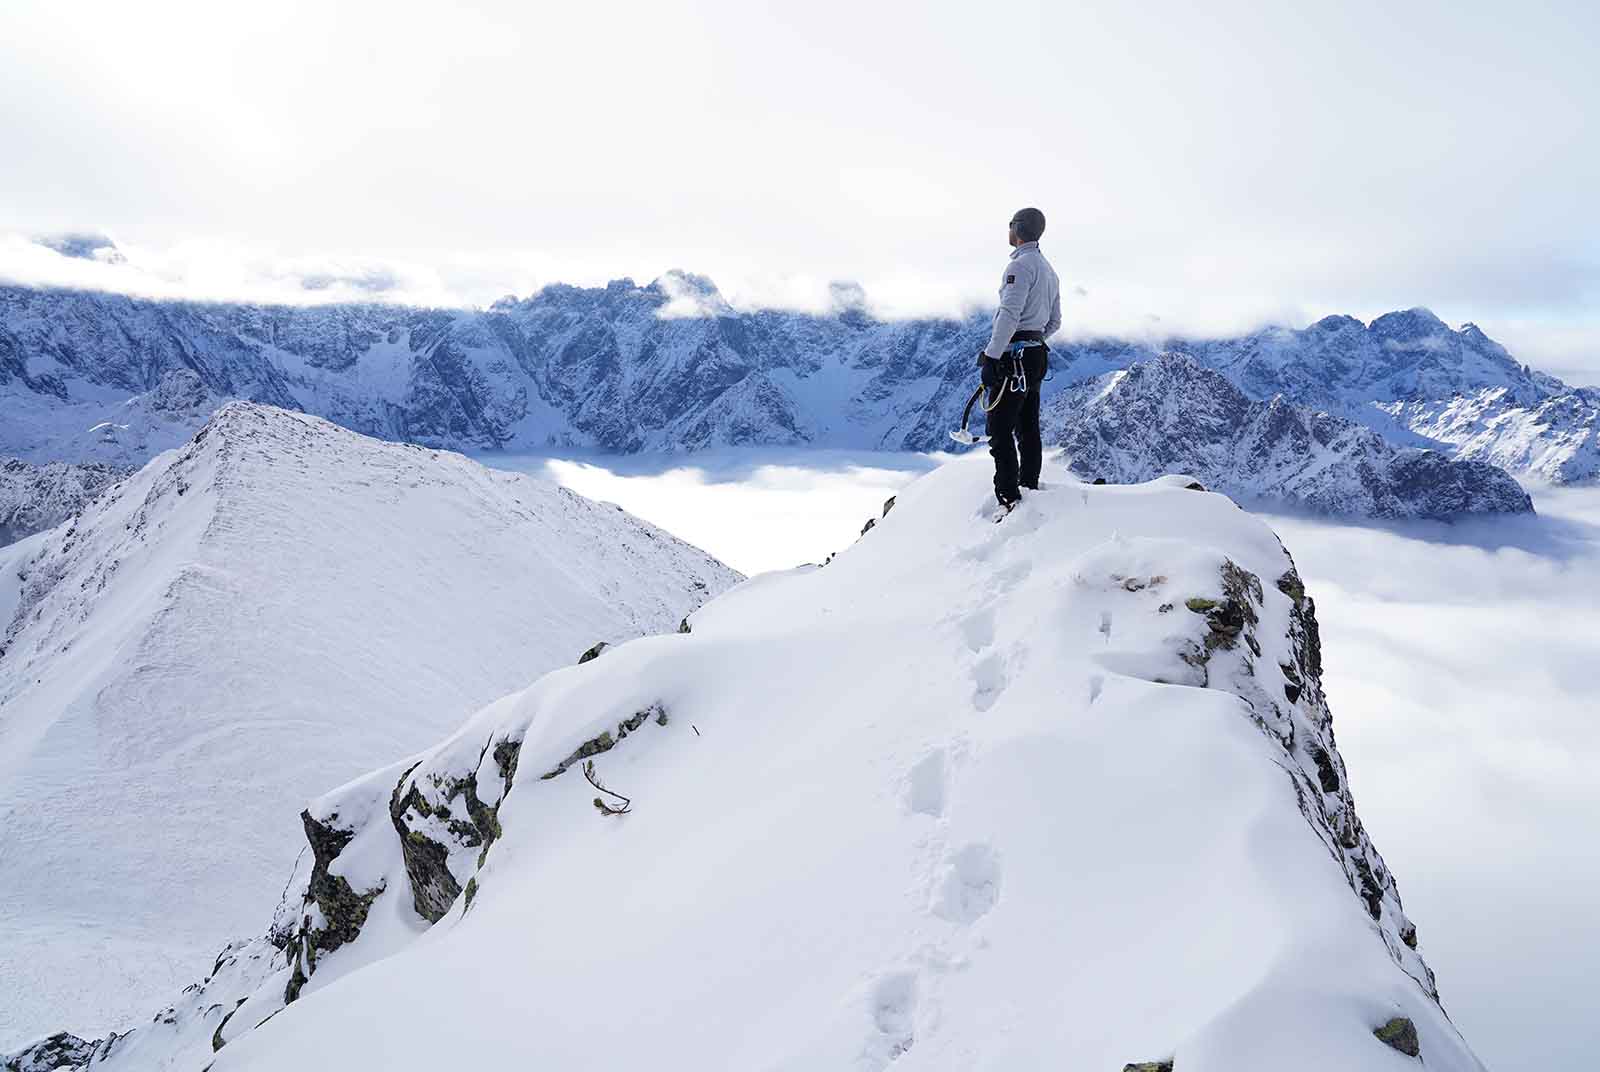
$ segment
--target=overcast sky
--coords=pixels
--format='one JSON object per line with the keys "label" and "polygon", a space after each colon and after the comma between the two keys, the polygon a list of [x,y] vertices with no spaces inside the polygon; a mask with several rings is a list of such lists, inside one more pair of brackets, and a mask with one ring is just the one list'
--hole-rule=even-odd
{"label": "overcast sky", "polygon": [[[1050,217],[1045,246],[1069,288],[1068,322],[1091,330],[1216,329],[1427,304],[1452,324],[1470,319],[1544,366],[1600,381],[1600,141],[1584,123],[1600,110],[1600,5],[1585,3],[1096,4],[1040,3],[877,5],[865,2],[634,4],[101,3],[7,0],[0,20],[0,275],[209,296],[316,298],[379,294],[419,301],[483,303],[553,281],[649,280],[672,266],[709,274],[736,303],[819,304],[831,279],[856,279],[888,314],[948,310],[993,296],[1010,212],[1035,203]],[[19,236],[70,229],[104,230],[127,254],[128,266],[68,265]],[[306,292],[306,276],[334,285]]]}

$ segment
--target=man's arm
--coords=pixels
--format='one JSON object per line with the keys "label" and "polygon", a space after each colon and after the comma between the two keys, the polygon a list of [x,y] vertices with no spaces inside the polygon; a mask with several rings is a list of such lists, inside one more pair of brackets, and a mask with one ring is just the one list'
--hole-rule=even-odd
{"label": "man's arm", "polygon": [[999,307],[995,315],[991,337],[983,352],[986,357],[999,358],[1008,346],[1018,325],[1025,302],[1033,283],[1032,271],[1025,260],[1012,261],[1006,268],[1005,282],[1001,290]]}
{"label": "man's arm", "polygon": [[1055,288],[1052,296],[1051,311],[1046,325],[1043,330],[1043,337],[1047,340],[1054,335],[1061,325],[1061,312],[1059,283]]}

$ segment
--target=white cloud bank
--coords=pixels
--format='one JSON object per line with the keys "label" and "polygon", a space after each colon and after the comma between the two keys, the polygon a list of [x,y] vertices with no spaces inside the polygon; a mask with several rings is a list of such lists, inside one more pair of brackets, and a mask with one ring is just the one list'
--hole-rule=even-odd
{"label": "white cloud bank", "polygon": [[[1600,216],[1594,209],[1600,150],[1586,122],[1600,107],[1588,43],[1600,37],[1600,7],[1571,0],[1517,9],[1480,2],[1268,6],[1230,0],[1201,9],[1175,3],[1092,9],[1024,0],[981,20],[952,0],[905,12],[833,0],[804,5],[531,5],[500,0],[422,10],[358,0],[331,5],[288,0],[238,13],[198,2],[94,7],[20,0],[0,7],[0,232],[34,233],[97,227],[114,234],[141,278],[99,274],[100,286],[175,294],[281,300],[385,297],[431,304],[481,304],[552,281],[650,280],[675,267],[711,276],[734,305],[823,306],[833,279],[859,280],[875,309],[892,315],[950,311],[993,297],[1008,214],[1031,202],[1050,215],[1046,246],[1072,288],[1068,323],[1121,334],[1149,325],[1198,332],[1426,305],[1451,322],[1473,320],[1535,364],[1600,370]],[[63,274],[7,248],[4,272],[37,282]]]}

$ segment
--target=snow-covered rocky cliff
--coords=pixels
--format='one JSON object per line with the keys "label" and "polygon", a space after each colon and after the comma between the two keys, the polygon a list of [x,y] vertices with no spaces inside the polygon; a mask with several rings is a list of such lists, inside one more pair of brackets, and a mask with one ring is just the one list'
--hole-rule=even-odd
{"label": "snow-covered rocky cliff", "polygon": [[603,640],[614,642],[667,629],[738,576],[702,552],[620,511],[532,478],[488,470],[459,455],[368,439],[314,417],[249,403],[230,403],[186,447],[163,454],[62,527],[18,544],[0,584],[0,828],[5,830],[0,882],[0,1042],[8,1047],[53,1026],[85,1028],[118,1023],[201,969],[223,940],[256,927],[304,839],[295,815],[309,795],[437,739],[477,708]]}
{"label": "snow-covered rocky cliff", "polygon": [[1333,515],[1387,518],[1448,518],[1471,514],[1532,512],[1531,498],[1505,470],[1483,462],[1454,460],[1438,450],[1396,446],[1368,427],[1329,414],[1295,406],[1279,395],[1270,401],[1254,401],[1222,375],[1185,354],[1168,354],[1104,375],[1057,395],[1044,419],[1050,441],[1062,444],[1070,468],[1084,478],[1132,484],[1175,472],[1192,474],[1206,487],[1241,499],[1279,501]]}
{"label": "snow-covered rocky cliff", "polygon": [[[524,300],[505,299],[487,310],[414,309],[379,305],[270,306],[151,301],[98,293],[0,288],[0,449],[32,461],[97,460],[136,465],[195,430],[220,399],[245,398],[311,412],[372,436],[459,449],[594,446],[616,451],[675,450],[732,444],[810,444],[851,448],[944,449],[975,377],[971,357],[987,336],[987,317],[881,322],[849,302],[827,315],[732,309],[704,277],[671,273],[644,287],[622,279],[600,289],[553,285]],[[1600,398],[1523,366],[1471,324],[1453,331],[1424,309],[1361,321],[1333,316],[1301,330],[1269,328],[1237,338],[1151,342],[1059,340],[1049,393],[1169,350],[1187,351],[1259,400],[1277,396],[1370,425],[1404,445],[1434,445],[1541,479],[1584,481],[1600,474]],[[1472,409],[1470,427],[1438,415],[1465,405]],[[172,372],[194,379],[164,384]]]}
{"label": "snow-covered rocky cliff", "polygon": [[18,459],[0,459],[0,547],[56,526],[75,514],[107,488],[129,474],[125,469],[100,463],[31,465]]}
{"label": "snow-covered rocky cliff", "polygon": [[994,526],[986,459],[954,461],[910,486],[861,540],[825,565],[751,579],[700,609],[680,632],[627,642],[489,705],[443,741],[313,800],[300,817],[308,847],[265,934],[225,948],[208,977],[127,1034],[95,1040],[58,1036],[42,1044],[107,1070],[439,1069],[476,1067],[941,1070],[1134,1067],[1182,1072],[1278,1072],[1282,1069],[1482,1071],[1448,1018],[1391,874],[1358,820],[1321,683],[1321,644],[1313,600],[1274,533],[1221,495],[1185,490],[1185,476],[1131,486],[1088,486],[1051,465],[1044,488]]}

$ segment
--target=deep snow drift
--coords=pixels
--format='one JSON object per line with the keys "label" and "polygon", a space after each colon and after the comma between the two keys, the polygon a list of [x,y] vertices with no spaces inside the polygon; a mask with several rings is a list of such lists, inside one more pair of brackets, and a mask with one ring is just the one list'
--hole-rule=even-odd
{"label": "deep snow drift", "polygon": [[439,738],[475,709],[553,667],[572,662],[588,645],[673,629],[685,613],[738,577],[709,556],[620,511],[528,477],[488,470],[460,456],[367,439],[316,418],[242,402],[226,406],[190,445],[164,455],[89,507],[74,523],[0,551],[0,629],[0,812],[4,865],[0,870],[0,1043],[9,1048],[50,1028],[116,1029],[203,969],[223,941],[258,928],[304,840],[295,814],[309,795]]}
{"label": "deep snow drift", "polygon": [[1195,475],[1206,487],[1248,500],[1274,500],[1328,514],[1359,517],[1444,519],[1481,514],[1532,512],[1531,498],[1505,470],[1484,462],[1454,460],[1438,450],[1396,446],[1372,429],[1334,415],[1295,406],[1279,395],[1268,401],[1253,400],[1221,374],[1185,354],[1170,353],[1100,377],[1058,395],[1045,417],[1048,441],[1060,443],[1073,471],[1086,478],[1102,477],[1116,483],[1140,482],[1174,471]]}
{"label": "deep snow drift", "polygon": [[[1184,490],[1181,477],[1133,487],[1085,487],[1057,468],[1003,525],[990,524],[987,462],[959,460],[914,483],[876,526],[828,564],[750,580],[691,616],[692,633],[634,640],[487,707],[442,744],[324,795],[302,816],[310,845],[266,937],[225,952],[211,978],[130,1036],[94,1047],[112,1068],[292,1069],[318,1067],[632,1067],[932,1069],[1103,1068],[1173,1059],[1176,1070],[1399,1069],[1416,1065],[1373,1033],[1387,1027],[1435,1070],[1481,1068],[1443,1014],[1392,878],[1356,818],[1320,684],[1320,647],[1312,601],[1274,534],[1220,495]],[[599,783],[632,799],[627,815],[602,814],[583,765]]]}

